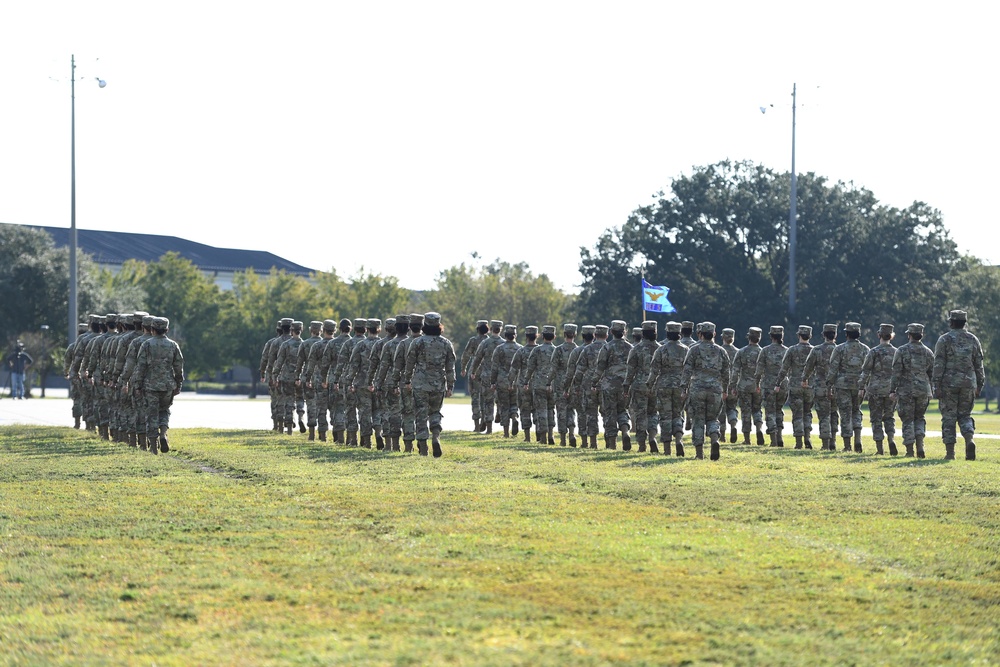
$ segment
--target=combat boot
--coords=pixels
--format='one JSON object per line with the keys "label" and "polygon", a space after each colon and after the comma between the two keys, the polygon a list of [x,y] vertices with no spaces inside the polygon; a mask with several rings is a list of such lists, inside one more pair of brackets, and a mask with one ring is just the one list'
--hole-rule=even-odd
{"label": "combat boot", "polygon": [[777,447],[777,441],[776,434],[772,431],[768,432],[769,443],[768,447]]}
{"label": "combat boot", "polygon": [[654,433],[650,433],[649,438],[649,449],[650,453],[659,453],[658,446]]}
{"label": "combat boot", "polygon": [[148,447],[148,451],[154,455],[158,454],[158,450],[157,439],[154,437],[147,437]]}
{"label": "combat boot", "polygon": [[813,449],[810,435],[806,434],[804,437],[804,445],[805,449]]}
{"label": "combat boot", "polygon": [[294,426],[294,422],[288,422],[285,427],[285,432],[287,435],[291,435],[293,431]]}
{"label": "combat boot", "polygon": [[641,433],[636,436],[638,446],[637,451],[641,453],[646,452],[646,435]]}
{"label": "combat boot", "polygon": [[894,434],[888,434],[888,451],[891,456],[898,456],[898,450],[894,438]]}
{"label": "combat boot", "polygon": [[675,440],[675,451],[677,457],[684,457],[685,453],[684,448],[682,442],[682,434],[677,434]]}
{"label": "combat boot", "polygon": [[333,434],[334,444],[345,444],[345,432],[342,430],[334,430]]}
{"label": "combat boot", "polygon": [[910,458],[914,457],[914,448],[913,444],[909,444],[903,443],[906,450],[905,457]]}
{"label": "combat boot", "polygon": [[509,422],[505,421],[503,424],[503,436],[505,439],[510,438],[510,426]]}
{"label": "combat boot", "polygon": [[617,436],[612,436],[605,434],[605,448],[611,450],[615,450],[617,447]]}
{"label": "combat boot", "polygon": [[783,448],[784,446],[782,430],[778,429],[776,432],[776,447]]}
{"label": "combat boot", "polygon": [[569,428],[568,435],[568,442],[569,446],[573,448],[577,447],[577,440],[573,428]]}
{"label": "combat boot", "polygon": [[81,420],[80,416],[75,416],[74,421],[74,428],[76,429],[80,429],[81,427]]}
{"label": "combat boot", "polygon": [[404,453],[412,453],[413,449],[413,439],[404,439]]}
{"label": "combat boot", "polygon": [[631,440],[627,429],[622,432],[622,447],[623,451],[631,451]]}
{"label": "combat boot", "polygon": [[418,439],[417,444],[418,452],[420,456],[427,456],[428,452],[427,439]]}
{"label": "combat boot", "polygon": [[529,443],[531,442],[531,427],[525,427],[524,430],[524,442]]}
{"label": "combat boot", "polygon": [[698,460],[703,460],[704,458],[703,449],[703,445],[695,445],[695,458]]}
{"label": "combat boot", "polygon": [[273,431],[281,433],[283,429],[282,419],[276,418],[274,421]]}
{"label": "combat boot", "polygon": [[719,460],[720,456],[720,434],[713,433],[710,435],[711,441],[710,459],[713,461]]}
{"label": "combat boot", "polygon": [[756,429],[756,446],[763,446],[765,443],[764,435],[761,427],[759,425]]}
{"label": "combat boot", "polygon": [[300,415],[298,420],[298,424],[300,433],[306,433],[307,429],[306,425],[301,415]]}
{"label": "combat boot", "polygon": [[546,432],[536,426],[536,442],[543,444],[547,443],[546,442]]}
{"label": "combat boot", "polygon": [[492,434],[493,426],[493,422],[490,420],[485,420],[485,434]]}
{"label": "combat boot", "polygon": [[481,421],[477,417],[473,416],[473,417],[474,424],[473,433],[478,433],[480,430],[481,425]]}
{"label": "combat boot", "polygon": [[854,451],[860,454],[863,450],[862,448],[861,437],[861,428],[854,428]]}
{"label": "combat boot", "polygon": [[324,442],[328,441],[327,440],[327,430],[321,428],[318,432],[318,437],[319,441]]}
{"label": "combat boot", "polygon": [[432,453],[433,457],[438,458],[442,457],[442,451],[439,438],[439,434],[432,434]]}
{"label": "combat boot", "polygon": [[360,446],[363,448],[372,449],[371,440],[371,435],[362,435],[360,441]]}
{"label": "combat boot", "polygon": [[738,433],[737,432],[737,428],[736,424],[731,424],[730,429],[729,442],[733,444],[737,442]]}
{"label": "combat boot", "polygon": [[127,443],[129,447],[136,448],[137,446],[136,433],[132,432],[127,432],[126,439],[127,437]]}
{"label": "combat boot", "polygon": [[358,446],[358,438],[357,440],[358,433],[355,429],[347,432],[347,436],[346,443],[349,446]]}
{"label": "combat boot", "polygon": [[400,437],[400,435],[393,436],[393,452],[399,452],[400,450]]}
{"label": "combat boot", "polygon": [[804,445],[803,444],[803,436],[794,436],[795,440],[795,449],[799,450],[803,449]]}
{"label": "combat boot", "polygon": [[375,433],[376,445],[376,449],[380,451],[385,450],[385,440],[380,433]]}
{"label": "combat boot", "polygon": [[136,434],[137,444],[138,448],[143,451],[147,450],[148,446],[146,433],[140,432]]}
{"label": "combat boot", "polygon": [[565,433],[560,433],[560,446],[565,447],[567,444],[567,438]]}
{"label": "combat boot", "polygon": [[875,440],[876,450],[876,455],[883,455],[885,454],[883,446],[883,442],[880,438]]}
{"label": "combat boot", "polygon": [[946,460],[955,460],[955,444],[946,444],[945,446],[946,450],[946,454],[944,458]]}
{"label": "combat boot", "polygon": [[103,425],[99,425],[98,428],[99,437],[104,440],[108,440],[109,439],[107,427]]}
{"label": "combat boot", "polygon": [[516,436],[519,431],[519,424],[517,418],[511,418],[511,435]]}
{"label": "combat boot", "polygon": [[851,441],[851,436],[843,436],[843,444],[844,442],[843,451],[846,452],[852,452]]}
{"label": "combat boot", "polygon": [[548,432],[547,439],[548,444],[553,445],[555,445],[554,432],[551,428]]}
{"label": "combat boot", "polygon": [[972,438],[973,437],[966,437],[965,442],[965,459],[968,461],[976,461],[976,446]]}
{"label": "combat boot", "polygon": [[167,437],[168,427],[164,426],[161,426],[159,432],[159,448],[161,452],[166,453],[170,451]]}
{"label": "combat boot", "polygon": [[310,441],[314,441],[315,439],[316,433],[316,429],[314,426],[310,426],[309,429],[307,440]]}
{"label": "combat boot", "polygon": [[742,444],[745,445],[750,445],[752,444],[750,436],[751,431],[747,430],[743,431],[743,440]]}

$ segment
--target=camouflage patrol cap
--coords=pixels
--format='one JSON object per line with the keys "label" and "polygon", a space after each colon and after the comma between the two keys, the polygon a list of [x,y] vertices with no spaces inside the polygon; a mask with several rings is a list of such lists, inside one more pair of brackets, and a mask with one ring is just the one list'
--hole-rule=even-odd
{"label": "camouflage patrol cap", "polygon": [[595,330],[595,325],[583,325],[580,330],[582,335],[593,335]]}
{"label": "camouflage patrol cap", "polygon": [[411,325],[416,324],[422,324],[424,321],[424,315],[419,313],[411,313],[409,316],[409,322]]}
{"label": "camouflage patrol cap", "polygon": [[622,320],[613,320],[610,329],[613,331],[624,332],[627,327],[627,323]]}
{"label": "camouflage patrol cap", "polygon": [[296,320],[292,322],[292,329],[297,331],[301,331],[302,330],[304,325],[302,321],[300,321]]}
{"label": "camouflage patrol cap", "polygon": [[489,326],[489,321],[484,319],[477,320],[476,327],[477,328],[481,326]]}
{"label": "camouflage patrol cap", "polygon": [[279,325],[283,327],[289,326],[288,327],[292,326],[293,322],[294,322],[293,318],[285,317],[279,321]]}
{"label": "camouflage patrol cap", "polygon": [[386,329],[393,328],[394,328],[396,322],[396,318],[394,317],[390,317],[385,320],[385,325]]}
{"label": "camouflage patrol cap", "polygon": [[882,323],[879,327],[879,335],[889,335],[894,333],[894,325],[887,323]]}
{"label": "camouflage patrol cap", "polygon": [[911,334],[923,334],[924,330],[924,325],[919,323],[911,323],[907,325],[906,333]]}
{"label": "camouflage patrol cap", "polygon": [[807,325],[799,325],[797,332],[800,335],[807,335],[812,336],[812,327]]}
{"label": "camouflage patrol cap", "polygon": [[735,330],[731,328],[724,328],[721,333],[725,337],[735,337]]}
{"label": "camouflage patrol cap", "polygon": [[577,325],[573,323],[564,323],[563,328],[563,333],[568,334],[576,334],[578,329]]}
{"label": "camouflage patrol cap", "polygon": [[861,324],[856,322],[847,322],[845,325],[845,330],[848,331],[861,332]]}
{"label": "camouflage patrol cap", "polygon": [[762,334],[762,329],[758,327],[751,327],[748,329],[747,336],[760,338]]}
{"label": "camouflage patrol cap", "polygon": [[650,331],[657,332],[657,322],[652,320],[648,320],[642,322],[640,330],[643,331]]}
{"label": "camouflage patrol cap", "polygon": [[698,324],[698,333],[714,333],[716,330],[716,326],[713,322],[707,321]]}
{"label": "camouflage patrol cap", "polygon": [[375,318],[367,319],[366,324],[367,328],[372,329],[376,329],[381,328],[382,324],[381,319]]}
{"label": "camouflage patrol cap", "polygon": [[90,324],[82,322],[78,324],[78,333],[82,333],[87,331],[89,329],[89,325]]}
{"label": "camouflage patrol cap", "polygon": [[98,323],[99,321],[99,315],[93,314],[89,314],[88,317],[88,323],[91,324]]}
{"label": "camouflage patrol cap", "polygon": [[133,318],[133,313],[119,313],[118,318],[119,323],[125,324],[131,322]]}
{"label": "camouflage patrol cap", "polygon": [[110,313],[105,316],[105,322],[109,325],[116,324],[118,319],[118,314],[114,313]]}
{"label": "camouflage patrol cap", "polygon": [[408,325],[410,320],[410,316],[406,314],[398,314],[395,319],[397,324],[401,323]]}
{"label": "camouflage patrol cap", "polygon": [[784,335],[784,327],[780,325],[772,325],[769,330],[769,335]]}
{"label": "camouflage patrol cap", "polygon": [[631,335],[634,337],[641,337],[642,331],[642,327],[640,326],[638,327],[633,327],[631,331]]}
{"label": "camouflage patrol cap", "polygon": [[441,316],[439,313],[431,311],[423,315],[423,323],[432,326],[438,326],[441,322]]}
{"label": "camouflage patrol cap", "polygon": [[516,325],[510,324],[506,324],[504,327],[504,334],[516,334],[517,329]]}
{"label": "camouflage patrol cap", "polygon": [[142,326],[147,328],[152,327],[152,322],[154,317],[150,315],[145,315],[142,319]]}
{"label": "camouflage patrol cap", "polygon": [[337,327],[337,322],[331,319],[325,319],[322,323],[323,329],[328,332],[332,332],[336,331]]}
{"label": "camouflage patrol cap", "polygon": [[694,329],[695,325],[696,324],[692,321],[682,321],[681,324],[681,329]]}
{"label": "camouflage patrol cap", "polygon": [[837,324],[828,323],[823,325],[823,333],[830,332],[836,333],[838,329]]}
{"label": "camouflage patrol cap", "polygon": [[682,324],[678,322],[674,321],[668,321],[665,326],[665,331],[668,333],[680,333],[682,328]]}
{"label": "camouflage patrol cap", "polygon": [[556,329],[555,325],[543,325],[542,330],[542,334],[555,334]]}
{"label": "camouflage patrol cap", "polygon": [[967,311],[961,310],[955,310],[949,311],[949,319],[959,321],[968,321],[968,315]]}
{"label": "camouflage patrol cap", "polygon": [[529,326],[527,326],[524,330],[526,334],[530,334],[537,335],[538,331],[538,327],[533,325]]}
{"label": "camouflage patrol cap", "polygon": [[96,316],[96,323],[100,324],[104,324],[106,321],[106,317],[103,315],[100,315]]}
{"label": "camouflage patrol cap", "polygon": [[606,337],[609,331],[609,327],[606,325],[595,325],[595,335],[601,337]]}
{"label": "camouflage patrol cap", "polygon": [[311,321],[309,326],[310,330],[317,331],[319,331],[323,326],[323,322],[321,321]]}
{"label": "camouflage patrol cap", "polygon": [[491,328],[498,329],[502,328],[504,324],[504,322],[500,320],[491,320],[489,324]]}
{"label": "camouflage patrol cap", "polygon": [[154,329],[167,329],[169,326],[169,319],[165,317],[153,317],[151,325]]}
{"label": "camouflage patrol cap", "polygon": [[142,311],[136,311],[133,315],[133,323],[137,325],[141,325],[143,321],[144,317],[148,316],[149,313]]}
{"label": "camouflage patrol cap", "polygon": [[357,329],[363,329],[367,328],[367,322],[368,322],[367,318],[355,318],[353,321],[353,327]]}
{"label": "camouflage patrol cap", "polygon": [[352,326],[352,321],[347,318],[341,318],[338,325],[340,329],[345,330],[349,330]]}

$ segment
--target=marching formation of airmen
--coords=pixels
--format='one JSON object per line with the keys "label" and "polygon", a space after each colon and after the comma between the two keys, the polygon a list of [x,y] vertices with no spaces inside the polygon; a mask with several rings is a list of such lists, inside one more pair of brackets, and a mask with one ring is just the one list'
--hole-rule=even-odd
{"label": "marching formation of airmen", "polygon": [[166,336],[170,321],[164,317],[153,317],[144,311],[126,314],[90,315],[88,324],[79,324],[79,336],[65,351],[64,374],[69,381],[75,429],[81,427],[81,419],[86,430],[97,431],[103,439],[124,443],[153,453],[169,451],[168,436],[170,408],[183,383],[183,357],[177,344]]}
{"label": "marching formation of airmen", "polygon": [[260,360],[260,379],[270,388],[272,429],[290,434],[296,426],[312,440],[327,441],[330,430],[335,443],[372,448],[373,434],[377,450],[400,451],[400,437],[405,452],[412,452],[415,440],[419,455],[429,455],[428,440],[434,457],[442,456],[440,437],[442,429],[441,404],[454,391],[456,356],[452,343],[444,336],[440,313],[431,312],[424,314],[403,314],[386,320],[384,336],[380,319],[368,319],[311,321],[308,338],[302,338],[303,322],[284,317],[277,322],[276,335],[265,343]]}
{"label": "marching formation of airmen", "polygon": [[745,348],[734,347],[735,330],[722,329],[723,345],[716,344],[716,324],[707,321],[696,326],[691,321],[666,323],[666,341],[657,342],[657,321],[646,321],[632,331],[632,342],[626,340],[626,322],[580,327],[583,345],[576,344],[577,324],[563,324],[563,342],[555,344],[556,326],[542,326],[542,342],[537,342],[538,326],[525,327],[525,345],[516,343],[517,327],[498,320],[477,322],[477,334],[468,340],[461,359],[462,375],[468,378],[475,432],[491,433],[494,423],[502,425],[504,437],[517,436],[520,427],[528,443],[534,426],[537,442],[553,444],[556,429],[562,446],[577,447],[577,420],[582,447],[597,448],[598,414],[603,420],[605,448],[615,450],[620,433],[623,450],[630,450],[633,425],[639,452],[659,453],[657,435],[665,453],[684,457],[684,433],[689,429],[696,458],[704,458],[705,438],[709,439],[711,460],[718,460],[726,422],[730,424],[729,443],[738,441],[737,424],[742,426],[743,444],[748,445],[755,430],[756,445],[765,445],[765,429],[771,446],[784,447],[784,405],[790,402],[795,449],[812,449],[813,409],[817,412],[820,449],[836,452],[838,423],[844,451],[862,452],[862,403],[867,397],[876,453],[898,455],[894,414],[901,419],[905,456],[925,458],[926,409],[932,396],[940,400],[945,459],[954,459],[958,430],[964,439],[966,460],[975,460],[973,404],[986,382],[980,341],[966,329],[967,312],[955,309],[949,313],[950,330],[939,338],[933,351],[923,343],[924,324],[907,325],[908,343],[893,347],[894,325],[882,324],[878,330],[879,344],[872,349],[860,341],[861,325],[853,321],[845,324],[846,343],[836,344],[838,325],[823,325],[823,343],[811,345],[812,326],[798,326],[796,344],[785,347],[783,326],[769,327],[770,344],[761,347],[762,329],[750,327]]}

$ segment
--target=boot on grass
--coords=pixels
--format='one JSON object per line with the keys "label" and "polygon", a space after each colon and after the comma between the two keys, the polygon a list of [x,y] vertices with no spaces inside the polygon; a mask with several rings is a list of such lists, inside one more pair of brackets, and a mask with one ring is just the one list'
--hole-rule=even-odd
{"label": "boot on grass", "polygon": [[418,439],[417,444],[418,452],[420,456],[427,456],[428,452],[427,439]]}
{"label": "boot on grass", "polygon": [[711,445],[710,452],[710,458],[713,462],[719,460],[720,456],[720,434],[712,433],[710,436],[710,441]]}
{"label": "boot on grass", "polygon": [[899,452],[898,451],[895,440],[893,434],[888,434],[888,451],[891,456],[897,456]]}
{"label": "boot on grass", "polygon": [[622,432],[622,447],[623,451],[631,451],[631,440],[627,429]]}
{"label": "boot on grass", "polygon": [[442,451],[440,442],[439,438],[439,434],[432,434],[432,454],[434,458],[440,458],[442,455]]}
{"label": "boot on grass", "polygon": [[316,436],[316,429],[314,426],[310,426],[309,429],[307,440],[310,441],[314,441]]}
{"label": "boot on grass", "polygon": [[863,449],[861,439],[861,428],[854,428],[854,451],[858,453],[862,453]]}

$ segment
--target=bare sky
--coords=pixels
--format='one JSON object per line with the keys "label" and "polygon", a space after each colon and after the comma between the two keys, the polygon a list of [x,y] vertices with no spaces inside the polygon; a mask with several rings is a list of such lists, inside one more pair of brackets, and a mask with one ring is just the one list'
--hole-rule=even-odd
{"label": "bare sky", "polygon": [[998,152],[995,28],[1000,12],[993,3],[865,2],[816,3],[750,2],[181,2],[5,2],[0,10],[0,222],[70,226],[70,53],[77,56],[77,222],[81,228],[177,235],[211,245],[269,251],[311,268],[350,276],[360,268],[397,276],[405,288],[432,289],[438,271],[472,258],[524,261],[571,292],[579,285],[579,251],[692,166],[745,158],[784,172],[791,166],[791,83],[798,83],[797,168],[870,188],[883,203],[903,207],[918,199],[938,208],[961,250],[1000,263],[992,163]]}

